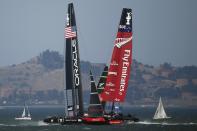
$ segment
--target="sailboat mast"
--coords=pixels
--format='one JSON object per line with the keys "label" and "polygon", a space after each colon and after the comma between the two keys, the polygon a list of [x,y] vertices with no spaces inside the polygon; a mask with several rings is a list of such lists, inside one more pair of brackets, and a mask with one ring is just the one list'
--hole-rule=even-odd
{"label": "sailboat mast", "polygon": [[73,4],[72,5],[72,11],[71,9],[72,13],[71,20],[73,20],[71,24],[71,25],[75,26],[76,33],[76,37],[72,38],[73,40],[72,47],[73,63],[73,73],[74,77],[73,78],[74,86],[75,100],[76,100],[75,102],[76,108],[75,108],[77,112],[77,115],[82,116],[83,116],[84,113],[83,108],[83,103],[82,86],[81,77],[80,64],[80,60],[79,49],[77,35],[76,21],[75,16]]}
{"label": "sailboat mast", "polygon": [[72,117],[78,116],[82,116],[83,114],[83,106],[82,91],[82,87],[80,71],[80,65],[79,52],[77,34],[76,21],[75,19],[74,8],[72,3],[71,2],[68,6],[68,10],[66,26],[65,31],[65,37],[66,41],[65,46],[65,81],[66,85],[65,90],[65,96],[66,102],[65,100],[66,108],[66,115]]}

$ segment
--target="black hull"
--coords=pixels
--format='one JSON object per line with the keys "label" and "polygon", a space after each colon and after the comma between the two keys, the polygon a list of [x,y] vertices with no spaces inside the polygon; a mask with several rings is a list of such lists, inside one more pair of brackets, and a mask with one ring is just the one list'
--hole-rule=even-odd
{"label": "black hull", "polygon": [[120,123],[115,123],[116,124],[122,124],[130,122],[135,123],[135,122],[139,122],[140,121],[139,118],[136,117],[129,114],[128,115],[116,114],[109,117],[108,115],[108,122],[109,124],[113,124],[114,120],[116,122],[116,121],[120,121]]}
{"label": "black hull", "polygon": [[63,122],[64,117],[63,119],[63,117],[52,116],[52,117],[45,118],[43,121],[46,123],[51,124],[57,124]]}
{"label": "black hull", "polygon": [[64,121],[60,124],[63,125],[69,125],[76,124],[74,125],[79,124],[83,124],[82,120],[80,119],[82,118],[64,118]]}
{"label": "black hull", "polygon": [[52,116],[53,117],[49,117],[43,120],[45,123],[50,124],[56,124],[67,125],[78,124],[82,124],[82,120],[79,118],[66,118],[62,117]]}
{"label": "black hull", "polygon": [[139,122],[139,118],[135,117],[135,116],[130,114],[124,115],[121,113],[116,113],[118,114],[114,113],[106,113],[104,116],[109,119],[113,119],[124,120],[128,120],[136,122]]}
{"label": "black hull", "polygon": [[126,115],[128,116],[123,116],[123,118],[121,118],[125,121],[129,121],[138,122],[140,121],[139,118],[135,117],[136,116]]}

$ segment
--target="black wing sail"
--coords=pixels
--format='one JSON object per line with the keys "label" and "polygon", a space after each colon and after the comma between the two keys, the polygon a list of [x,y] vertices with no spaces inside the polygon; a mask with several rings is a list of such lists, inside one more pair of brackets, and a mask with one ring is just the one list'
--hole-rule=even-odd
{"label": "black wing sail", "polygon": [[96,86],[93,76],[90,70],[91,89],[90,98],[90,104],[88,108],[88,115],[92,117],[96,117],[103,116],[103,108],[101,103],[99,97]]}
{"label": "black wing sail", "polygon": [[68,6],[68,10],[67,17],[65,32],[65,42],[66,40],[65,47],[65,79],[66,83],[65,92],[65,107],[66,116],[72,117],[77,116],[82,116],[83,114],[83,108],[82,89],[81,77],[80,68],[79,50],[78,45],[77,32],[75,16],[73,4],[71,2]]}
{"label": "black wing sail", "polygon": [[[99,94],[103,92],[104,90],[105,84],[106,86],[106,82],[108,71],[108,66],[105,66],[103,71],[101,75],[97,86],[97,90]],[[104,101],[102,101],[100,100],[103,107],[104,110],[105,108],[106,102]]]}
{"label": "black wing sail", "polygon": [[97,90],[99,94],[102,92],[103,92],[106,82],[107,75],[108,71],[108,66],[105,66],[103,71],[100,77],[100,79],[97,86]]}

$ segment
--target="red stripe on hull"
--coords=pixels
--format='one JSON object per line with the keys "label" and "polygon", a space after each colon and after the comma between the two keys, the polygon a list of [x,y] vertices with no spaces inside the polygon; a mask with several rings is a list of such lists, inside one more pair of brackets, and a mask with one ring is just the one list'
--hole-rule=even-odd
{"label": "red stripe on hull", "polygon": [[85,123],[90,124],[105,124],[106,122],[106,121],[104,117],[85,117],[83,119],[82,117],[82,121]]}
{"label": "red stripe on hull", "polygon": [[111,120],[110,119],[109,124],[122,124],[124,122],[121,120]]}

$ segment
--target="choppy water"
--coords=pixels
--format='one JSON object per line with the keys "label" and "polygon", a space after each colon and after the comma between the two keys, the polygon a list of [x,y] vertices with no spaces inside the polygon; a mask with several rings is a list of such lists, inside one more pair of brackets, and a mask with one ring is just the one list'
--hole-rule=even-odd
{"label": "choppy water", "polygon": [[155,109],[156,108],[140,108],[142,107],[128,109],[124,112],[128,111],[131,112],[140,118],[141,120],[140,122],[133,124],[133,123],[121,125],[103,125],[99,126],[91,125],[49,125],[43,122],[42,123],[42,119],[49,115],[63,115],[63,107],[58,107],[54,108],[50,107],[30,107],[30,109],[32,116],[33,121],[18,121],[14,120],[15,117],[21,115],[23,107],[3,107],[5,108],[0,108],[0,131],[81,131],[85,130],[102,131],[197,131],[197,108],[167,108],[166,110],[168,115],[172,117],[173,118],[163,121],[156,121],[152,120],[152,117],[154,113]]}

